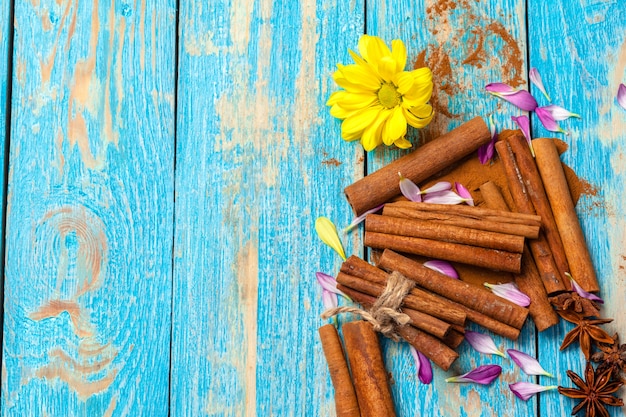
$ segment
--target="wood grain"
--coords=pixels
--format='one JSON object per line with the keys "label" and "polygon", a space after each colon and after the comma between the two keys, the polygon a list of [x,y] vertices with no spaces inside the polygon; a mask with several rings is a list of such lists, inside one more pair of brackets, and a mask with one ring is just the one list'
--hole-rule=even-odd
{"label": "wood grain", "polygon": [[175,46],[175,1],[142,1],[134,2],[68,0],[15,2],[15,31],[11,141],[8,191],[2,396],[2,416],[38,415],[151,416],[168,414],[168,394],[173,226]]}
{"label": "wood grain", "polygon": [[[530,66],[537,67],[554,102],[582,116],[582,119],[570,119],[561,123],[562,127],[570,132],[570,136],[557,135],[571,146],[562,159],[582,178],[589,182],[591,191],[583,195],[577,206],[578,213],[600,284],[600,293],[606,302],[601,310],[602,316],[616,318],[615,322],[605,326],[610,335],[616,330],[622,335],[626,334],[626,313],[623,298],[626,288],[626,239],[624,233],[626,226],[626,205],[623,198],[623,185],[626,179],[624,168],[624,145],[626,138],[626,111],[618,105],[615,98],[619,84],[626,81],[626,6],[625,2],[559,1],[553,3],[553,10],[547,15],[538,9],[539,2],[529,1],[529,37],[538,41],[529,43]],[[569,348],[562,353],[556,353],[564,335],[572,327],[567,323],[539,334],[540,358],[555,375],[563,375],[568,368],[580,374],[584,370],[584,359],[577,347]],[[575,401],[550,394],[541,404],[541,415],[558,415],[572,408]],[[533,133],[536,137],[553,136],[533,118]],[[548,103],[536,90],[532,91],[542,105]],[[624,409],[611,410],[611,416],[623,415]],[[569,380],[563,377],[559,382],[567,386],[572,386]],[[626,399],[626,394],[620,390],[621,397]]]}
{"label": "wood grain", "polygon": [[[331,118],[324,103],[335,87],[330,76],[337,63],[349,60],[348,48],[354,48],[363,29],[363,4],[359,1],[323,1],[281,2],[248,0],[244,1],[181,1],[180,20],[181,34],[178,96],[175,265],[171,416],[215,415],[236,416],[255,415],[332,415],[334,408],[332,387],[316,331],[321,324],[322,300],[314,273],[321,270],[334,275],[342,260],[318,240],[313,227],[316,216],[328,216],[342,229],[353,217],[342,196],[342,189],[362,174],[361,151],[352,143],[341,141],[339,123]],[[355,233],[343,238],[348,253],[361,250]]]}
{"label": "wood grain", "polygon": [[[434,92],[432,102],[437,113],[429,126],[422,131],[419,138],[415,135],[414,144],[436,137],[476,116],[487,117],[493,113],[499,128],[511,127],[510,109],[483,91],[484,85],[490,82],[504,81],[520,87],[525,86],[526,68],[524,61],[526,46],[525,19],[525,2],[517,0],[500,0],[496,2],[476,2],[467,0],[447,1],[425,1],[388,0],[384,2],[369,1],[367,13],[367,30],[369,34],[380,36],[389,43],[397,37],[406,43],[410,63],[427,64],[433,71]],[[407,347],[387,344],[386,361],[393,364],[392,371],[395,383],[392,387],[399,416],[413,416],[418,409],[423,415],[444,416],[490,416],[494,415],[521,416],[534,415],[537,403],[535,398],[527,402],[518,401],[506,384],[525,379],[519,369],[510,362],[497,357],[480,355],[465,343],[459,349],[460,357],[446,374],[435,368],[433,384],[429,386],[422,385],[412,374],[413,364]],[[443,381],[446,377],[466,372],[480,364],[496,363],[503,366],[503,374],[490,388],[448,384]],[[496,345],[506,348],[516,348],[533,355],[535,351],[534,326],[526,325],[515,343],[494,335]],[[405,152],[381,149],[368,155],[368,172],[374,171]],[[476,326],[475,331],[484,331]]]}

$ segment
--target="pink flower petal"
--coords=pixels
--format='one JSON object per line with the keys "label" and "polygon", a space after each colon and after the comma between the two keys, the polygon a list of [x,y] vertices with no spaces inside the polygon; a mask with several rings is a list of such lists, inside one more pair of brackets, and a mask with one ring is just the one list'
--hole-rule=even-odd
{"label": "pink flower petal", "polygon": [[604,300],[598,296],[592,293],[585,291],[573,278],[569,273],[565,273],[565,276],[566,275],[570,278],[572,286],[572,290],[576,292],[580,297],[586,298],[590,300],[595,301],[599,303],[604,304]]}
{"label": "pink flower petal", "polygon": [[516,93],[520,90],[517,90],[507,84],[503,83],[490,83],[485,86],[485,90],[495,95],[511,95]]}
{"label": "pink flower petal", "polygon": [[486,88],[488,92],[511,103],[516,106],[522,110],[527,111],[531,111],[535,110],[538,106],[536,99],[526,90],[519,90],[514,92],[506,91],[504,93],[496,92],[494,88],[489,89],[488,87],[494,84],[489,84]]}
{"label": "pink flower petal", "polygon": [[542,79],[537,69],[533,67],[533,68],[530,69],[529,74],[530,81],[542,92],[549,102],[551,100],[550,96],[547,93],[543,84]]}
{"label": "pink flower petal", "polygon": [[322,298],[323,304],[325,309],[329,309],[334,308],[338,306],[338,298],[336,294],[332,292],[324,290],[323,290],[322,294]]}
{"label": "pink flower petal", "polygon": [[348,299],[350,299],[349,297],[337,288],[337,283],[334,277],[329,275],[322,272],[316,272],[316,277],[320,285],[325,292],[329,292],[335,294],[340,295]]}
{"label": "pink flower petal", "polygon": [[505,357],[504,353],[499,350],[496,346],[493,340],[489,335],[477,332],[469,331],[465,331],[465,340],[477,351],[484,354],[493,354]]}
{"label": "pink flower petal", "polygon": [[381,205],[369,210],[365,212],[361,215],[354,218],[352,222],[347,227],[343,229],[344,233],[348,232],[357,226],[364,221],[367,215],[370,214],[377,212],[383,208],[385,204],[381,204]]}
{"label": "pink flower petal", "polygon": [[399,185],[402,193],[408,200],[415,202],[422,202],[421,192],[418,186],[414,182],[407,178],[403,177],[401,173],[397,173],[400,177]]}
{"label": "pink flower petal", "polygon": [[449,182],[438,182],[432,186],[422,191],[422,194],[436,193],[449,190],[453,187],[452,186]]}
{"label": "pink flower petal", "polygon": [[624,84],[622,82],[618,88],[617,96],[617,100],[619,104],[622,108],[626,109],[626,85]]}
{"label": "pink flower petal", "polygon": [[540,392],[557,389],[559,387],[555,385],[549,386],[543,386],[536,384],[528,382],[518,382],[513,384],[509,384],[510,390],[519,398],[524,401],[526,401],[536,394]]}
{"label": "pink flower petal", "polygon": [[530,122],[528,116],[522,115],[517,117],[513,116],[511,118],[517,125],[519,127],[527,141],[533,157],[535,156],[534,149],[532,145],[532,142],[530,128]]}
{"label": "pink flower petal", "polygon": [[474,202],[471,194],[468,189],[458,182],[455,182],[455,188],[460,197],[462,197],[467,204],[471,206],[474,206]]}
{"label": "pink flower petal", "polygon": [[423,201],[427,203],[442,204],[449,204],[453,205],[458,204],[465,202],[465,199],[464,199],[455,193],[451,191],[446,191],[442,192],[434,193],[425,195]]}
{"label": "pink flower petal", "polygon": [[478,150],[478,156],[480,163],[484,165],[492,159],[495,152],[495,144],[497,140],[497,135],[495,125],[493,121],[493,117],[491,115],[489,118],[490,131],[491,133],[491,138],[490,142],[486,144],[481,146]]}
{"label": "pink flower petal", "polygon": [[544,108],[540,107],[536,107],[535,111],[540,121],[544,127],[548,130],[553,132],[566,133],[558,124],[550,112]]}
{"label": "pink flower petal", "polygon": [[525,353],[518,350],[512,349],[508,349],[507,353],[516,364],[528,375],[540,375],[544,376],[553,377],[553,375],[547,372],[539,363],[535,358]]}
{"label": "pink flower petal", "polygon": [[455,279],[459,279],[458,274],[454,268],[451,264],[445,261],[439,260],[431,260],[423,263],[423,265],[442,274]]}
{"label": "pink flower petal", "polygon": [[410,345],[410,350],[415,362],[415,364],[419,380],[424,384],[429,384],[432,382],[433,376],[432,366],[428,358],[423,354]]}
{"label": "pink flower petal", "polygon": [[457,376],[448,378],[444,381],[449,382],[471,382],[485,385],[489,384],[494,380],[501,374],[502,368],[498,365],[484,365],[462,375]]}
{"label": "pink flower petal", "polygon": [[555,105],[550,105],[542,107],[542,108],[549,112],[552,116],[555,121],[562,121],[572,117],[576,118],[580,118],[581,116],[577,114],[573,113],[562,107]]}
{"label": "pink flower petal", "polygon": [[498,284],[483,283],[487,288],[491,289],[493,293],[505,299],[523,307],[527,307],[530,303],[530,299],[527,295],[520,291],[518,287],[514,283],[512,283]]}

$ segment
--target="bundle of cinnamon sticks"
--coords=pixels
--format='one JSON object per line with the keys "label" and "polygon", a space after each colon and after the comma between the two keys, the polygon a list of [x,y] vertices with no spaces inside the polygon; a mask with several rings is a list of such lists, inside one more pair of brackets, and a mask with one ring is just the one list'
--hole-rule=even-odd
{"label": "bundle of cinnamon sticks", "polygon": [[[553,139],[537,139],[532,142],[534,153],[521,132],[511,131],[501,135],[495,146],[509,186],[505,190],[488,181],[474,191],[480,193],[483,204],[479,207],[442,205],[399,200],[398,171],[418,184],[470,154],[490,140],[490,131],[482,119],[476,118],[346,188],[345,193],[357,216],[385,202],[382,214],[371,214],[366,217],[364,242],[366,246],[382,251],[375,266],[353,255],[343,263],[337,277],[338,288],[366,308],[374,304],[384,291],[390,273],[397,272],[416,284],[403,299],[401,311],[410,317],[410,324],[398,329],[400,336],[444,370],[448,369],[458,356],[454,349],[463,341],[465,321],[471,321],[495,333],[511,339],[517,339],[529,313],[540,332],[559,322],[548,296],[571,291],[570,275],[588,292],[599,291],[599,286],[579,222],[562,163]],[[447,276],[425,267],[415,259],[415,255],[446,260],[502,272],[508,280],[512,279],[531,300],[528,310],[495,295],[483,288]]]}

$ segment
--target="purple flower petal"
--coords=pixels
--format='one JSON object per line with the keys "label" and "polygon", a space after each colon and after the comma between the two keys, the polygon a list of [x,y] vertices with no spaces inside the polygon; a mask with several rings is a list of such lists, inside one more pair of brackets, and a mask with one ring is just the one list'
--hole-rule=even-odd
{"label": "purple flower petal", "polygon": [[622,82],[618,88],[617,96],[617,100],[619,104],[622,108],[626,109],[626,86]]}
{"label": "purple flower petal", "polygon": [[415,362],[416,369],[418,376],[419,380],[424,384],[429,384],[432,382],[433,376],[432,366],[428,358],[423,354],[410,345],[410,350]]}
{"label": "purple flower petal", "polygon": [[573,113],[562,107],[555,105],[550,105],[542,107],[542,108],[549,112],[552,116],[555,121],[562,121],[567,119],[571,117],[577,118],[581,118],[581,116],[577,114]]}
{"label": "purple flower petal", "polygon": [[347,227],[343,229],[344,233],[348,232],[357,226],[364,221],[367,215],[370,214],[377,212],[383,208],[385,204],[382,204],[378,206],[365,212],[361,215],[354,218],[352,222]]}
{"label": "purple flower petal", "polygon": [[519,90],[514,92],[506,91],[504,93],[492,91],[488,87],[494,85],[490,83],[486,88],[488,92],[509,102],[516,106],[522,110],[527,111],[531,111],[535,110],[539,106],[536,100],[527,90]]}
{"label": "purple flower petal", "polygon": [[528,116],[522,115],[517,117],[513,116],[511,118],[517,125],[519,127],[527,141],[533,157],[535,156],[534,147],[533,149],[530,128],[530,122]]}
{"label": "purple flower petal", "polygon": [[572,290],[576,292],[580,297],[586,298],[590,300],[595,301],[599,303],[604,304],[604,300],[598,296],[592,293],[585,291],[573,278],[569,273],[565,273],[565,275],[567,275],[571,281],[572,285]]}
{"label": "purple flower petal", "polygon": [[421,192],[423,194],[436,193],[449,190],[453,187],[452,186],[449,182],[439,182]]}
{"label": "purple flower petal", "polygon": [[500,284],[496,284],[484,283],[485,286],[490,289],[493,293],[518,305],[523,307],[527,307],[530,303],[530,299],[527,295],[520,291],[518,287],[514,283],[510,283]]}
{"label": "purple flower petal", "polygon": [[491,138],[490,142],[486,144],[481,146],[478,150],[478,156],[480,163],[484,165],[492,159],[495,152],[495,144],[497,140],[497,135],[495,126],[492,115],[490,115],[489,120],[490,130],[491,134]]}
{"label": "purple flower petal", "polygon": [[421,192],[418,186],[412,181],[402,176],[402,175],[399,171],[398,175],[400,176],[399,186],[402,193],[408,200],[415,202],[422,202]]}
{"label": "purple flower petal", "polygon": [[450,204],[452,205],[464,203],[466,200],[455,193],[451,191],[445,191],[443,192],[433,193],[425,195],[423,201],[427,203],[442,204]]}
{"label": "purple flower petal", "polygon": [[469,191],[469,190],[460,183],[459,182],[455,182],[455,188],[460,197],[464,198],[464,202],[471,206],[474,206],[474,202],[470,192]]}
{"label": "purple flower petal", "polygon": [[533,67],[533,68],[530,69],[529,74],[530,81],[542,92],[549,102],[551,100],[550,96],[547,93],[543,84],[542,79],[537,69]]}
{"label": "purple flower petal", "polygon": [[510,390],[520,399],[526,401],[536,394],[540,392],[557,389],[559,387],[555,385],[549,386],[543,386],[536,384],[528,382],[517,382],[509,385]]}
{"label": "purple flower petal", "polygon": [[489,384],[499,376],[502,370],[502,368],[498,365],[483,365],[469,372],[462,375],[457,376],[448,378],[444,381],[449,382],[453,382],[457,383],[462,382],[471,382],[485,385]]}
{"label": "purple flower petal", "polygon": [[458,274],[454,268],[451,264],[445,261],[439,260],[431,260],[424,263],[423,265],[442,274],[455,279],[459,279]]}
{"label": "purple flower petal", "polygon": [[490,83],[485,86],[485,90],[495,95],[511,95],[516,93],[520,90],[517,90],[507,84],[503,83]]}
{"label": "purple flower petal", "polygon": [[322,272],[316,272],[316,277],[320,285],[324,291],[340,295],[349,300],[351,299],[345,294],[341,290],[337,289],[337,283],[334,277],[329,275]]}
{"label": "purple flower petal", "polygon": [[493,354],[505,357],[504,353],[499,350],[496,346],[492,338],[488,335],[482,333],[470,331],[465,331],[465,340],[477,351],[484,354]]}
{"label": "purple flower petal", "polygon": [[544,370],[539,363],[535,358],[523,352],[513,349],[508,349],[507,353],[511,358],[526,374],[531,375],[541,375],[551,377],[553,377],[553,375]]}
{"label": "purple flower petal", "polygon": [[337,294],[334,293],[329,291],[323,290],[322,294],[322,298],[323,304],[325,309],[329,309],[334,308],[338,306],[338,299]]}
{"label": "purple flower petal", "polygon": [[558,124],[557,122],[549,111],[542,107],[536,107],[535,111],[540,121],[545,128],[550,131],[555,132],[563,133],[567,134]]}

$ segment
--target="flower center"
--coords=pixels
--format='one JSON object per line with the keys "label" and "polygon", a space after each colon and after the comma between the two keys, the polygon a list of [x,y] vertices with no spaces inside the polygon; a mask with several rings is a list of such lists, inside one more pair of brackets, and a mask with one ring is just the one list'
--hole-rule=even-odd
{"label": "flower center", "polygon": [[388,108],[393,108],[399,105],[401,96],[398,92],[396,87],[391,83],[384,83],[379,90],[377,94],[380,102],[383,107]]}

